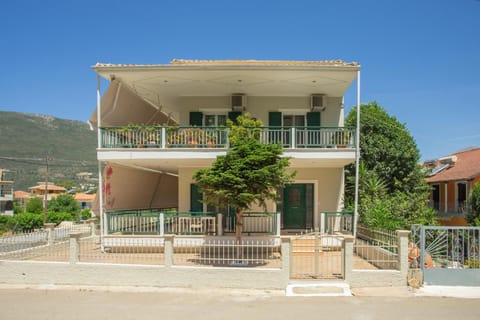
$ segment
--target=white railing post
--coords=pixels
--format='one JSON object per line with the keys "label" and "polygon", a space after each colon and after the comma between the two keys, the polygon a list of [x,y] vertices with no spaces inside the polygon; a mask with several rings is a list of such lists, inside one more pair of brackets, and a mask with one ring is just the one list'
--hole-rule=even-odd
{"label": "white railing post", "polygon": [[314,213],[314,231],[316,232],[320,232],[321,230],[320,225],[321,227],[321,213],[319,213],[318,211]]}
{"label": "white railing post", "polygon": [[296,131],[294,127],[292,127],[291,130],[291,148],[294,149],[296,148],[296,135],[295,137]]}
{"label": "white railing post", "polygon": [[165,267],[171,267],[173,264],[173,256],[174,252],[173,248],[174,242],[174,235],[167,235],[165,236],[164,237],[164,261]]}
{"label": "white railing post", "polygon": [[161,148],[164,149],[166,148],[166,133],[167,131],[165,127],[162,127],[161,130]]}
{"label": "white railing post", "polygon": [[44,223],[44,228],[46,228],[47,232],[47,244],[49,245],[53,244],[55,239],[54,230],[55,224],[53,223],[46,223],[45,225]]}
{"label": "white railing post", "polygon": [[280,212],[276,212],[275,216],[276,222],[276,229],[275,231],[277,236],[280,236],[281,232],[281,219]]}
{"label": "white railing post", "polygon": [[164,212],[160,212],[159,217],[159,233],[162,237],[165,233],[164,226],[165,217],[164,216]]}
{"label": "white railing post", "polygon": [[217,234],[218,236],[222,236],[223,234],[223,214],[221,213],[217,213]]}
{"label": "white railing post", "polygon": [[80,231],[75,233],[70,233],[70,252],[69,262],[72,264],[79,262],[80,254],[80,249],[79,240],[81,236],[81,235]]}

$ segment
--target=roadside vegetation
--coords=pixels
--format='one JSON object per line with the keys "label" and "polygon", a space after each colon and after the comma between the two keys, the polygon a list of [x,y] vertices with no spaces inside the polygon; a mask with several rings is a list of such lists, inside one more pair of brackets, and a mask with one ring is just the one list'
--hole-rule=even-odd
{"label": "roadside vegetation", "polygon": [[[372,102],[361,106],[360,142],[361,156],[359,171],[359,215],[361,223],[369,227],[393,230],[403,228],[409,229],[412,224],[421,224],[430,225],[435,224],[435,215],[433,209],[428,207],[429,187],[425,180],[425,173],[419,164],[420,154],[414,139],[406,127],[375,102]],[[346,177],[345,203],[347,209],[354,209],[355,164],[347,167],[345,171]],[[346,126],[356,126],[356,109],[352,109],[347,116],[345,122]]]}
{"label": "roadside vegetation", "polygon": [[[31,198],[26,205],[25,210],[17,204],[15,204],[14,209],[15,213],[14,216],[0,216],[0,234],[12,232],[23,232],[41,228],[43,227],[43,222],[44,218],[43,211],[43,202],[41,198]],[[63,221],[77,221],[89,219],[91,216],[90,210],[86,209],[82,210],[79,205],[75,200],[72,195],[66,194],[61,194],[54,198],[49,202],[47,207],[46,222],[51,223],[59,224]]]}

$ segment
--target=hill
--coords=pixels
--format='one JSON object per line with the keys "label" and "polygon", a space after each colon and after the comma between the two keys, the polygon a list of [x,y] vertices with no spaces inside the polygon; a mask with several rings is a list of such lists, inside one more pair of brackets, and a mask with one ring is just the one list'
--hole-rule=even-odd
{"label": "hill", "polygon": [[15,181],[14,189],[28,191],[28,187],[35,185],[40,181],[45,181],[46,157],[49,157],[49,181],[57,184],[69,180],[79,183],[76,174],[82,172],[90,172],[97,177],[96,146],[96,132],[90,130],[88,124],[83,122],[56,118],[48,115],[31,114],[14,112],[6,112],[0,111],[0,167],[10,170],[8,178]]}

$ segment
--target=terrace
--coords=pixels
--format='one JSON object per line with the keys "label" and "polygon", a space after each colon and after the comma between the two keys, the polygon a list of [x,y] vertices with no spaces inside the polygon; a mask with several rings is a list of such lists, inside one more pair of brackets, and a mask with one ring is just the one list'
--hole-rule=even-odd
{"label": "terrace", "polygon": [[[193,126],[189,127],[143,126],[131,126],[100,127],[101,143],[101,148],[105,149],[126,148],[158,148],[162,149],[177,148],[212,148],[229,149],[228,127],[199,127]],[[280,144],[285,148],[291,149],[306,148],[355,148],[355,129],[350,127],[312,127],[264,127],[258,130],[258,139],[264,143]]]}

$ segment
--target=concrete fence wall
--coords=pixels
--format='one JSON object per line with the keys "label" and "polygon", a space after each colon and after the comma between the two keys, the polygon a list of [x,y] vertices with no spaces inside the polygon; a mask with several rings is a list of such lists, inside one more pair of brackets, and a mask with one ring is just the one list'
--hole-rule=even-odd
{"label": "concrete fence wall", "polygon": [[[89,263],[79,262],[79,249],[80,233],[73,233],[70,238],[70,251],[69,262],[18,261],[0,260],[0,283],[7,284],[44,285],[138,286],[155,287],[211,287],[257,289],[285,289],[290,280],[291,260],[291,248],[290,237],[281,237],[281,246],[282,264],[281,268],[265,268],[177,266],[173,264],[174,246],[173,247],[174,236],[165,236],[164,241],[164,250],[165,260],[164,265],[129,265],[101,263]],[[408,263],[407,259],[408,241],[408,231],[398,231],[399,253],[399,265],[398,270],[353,270],[353,263],[354,252],[353,243],[353,237],[345,235],[343,243],[344,252],[343,261],[343,271],[345,280],[351,287],[374,286],[403,286],[407,284]]]}
{"label": "concrete fence wall", "polygon": [[69,262],[17,261],[0,260],[0,283],[9,284],[43,285],[130,286],[155,287],[211,287],[257,289],[285,289],[289,281],[290,267],[289,257],[290,247],[290,238],[282,238],[281,247],[283,259],[283,263],[281,268],[210,267],[173,266],[173,236],[166,236],[164,245],[165,261],[164,265],[130,265],[99,263],[85,263],[79,262],[79,234],[71,234],[70,243],[70,255]]}

